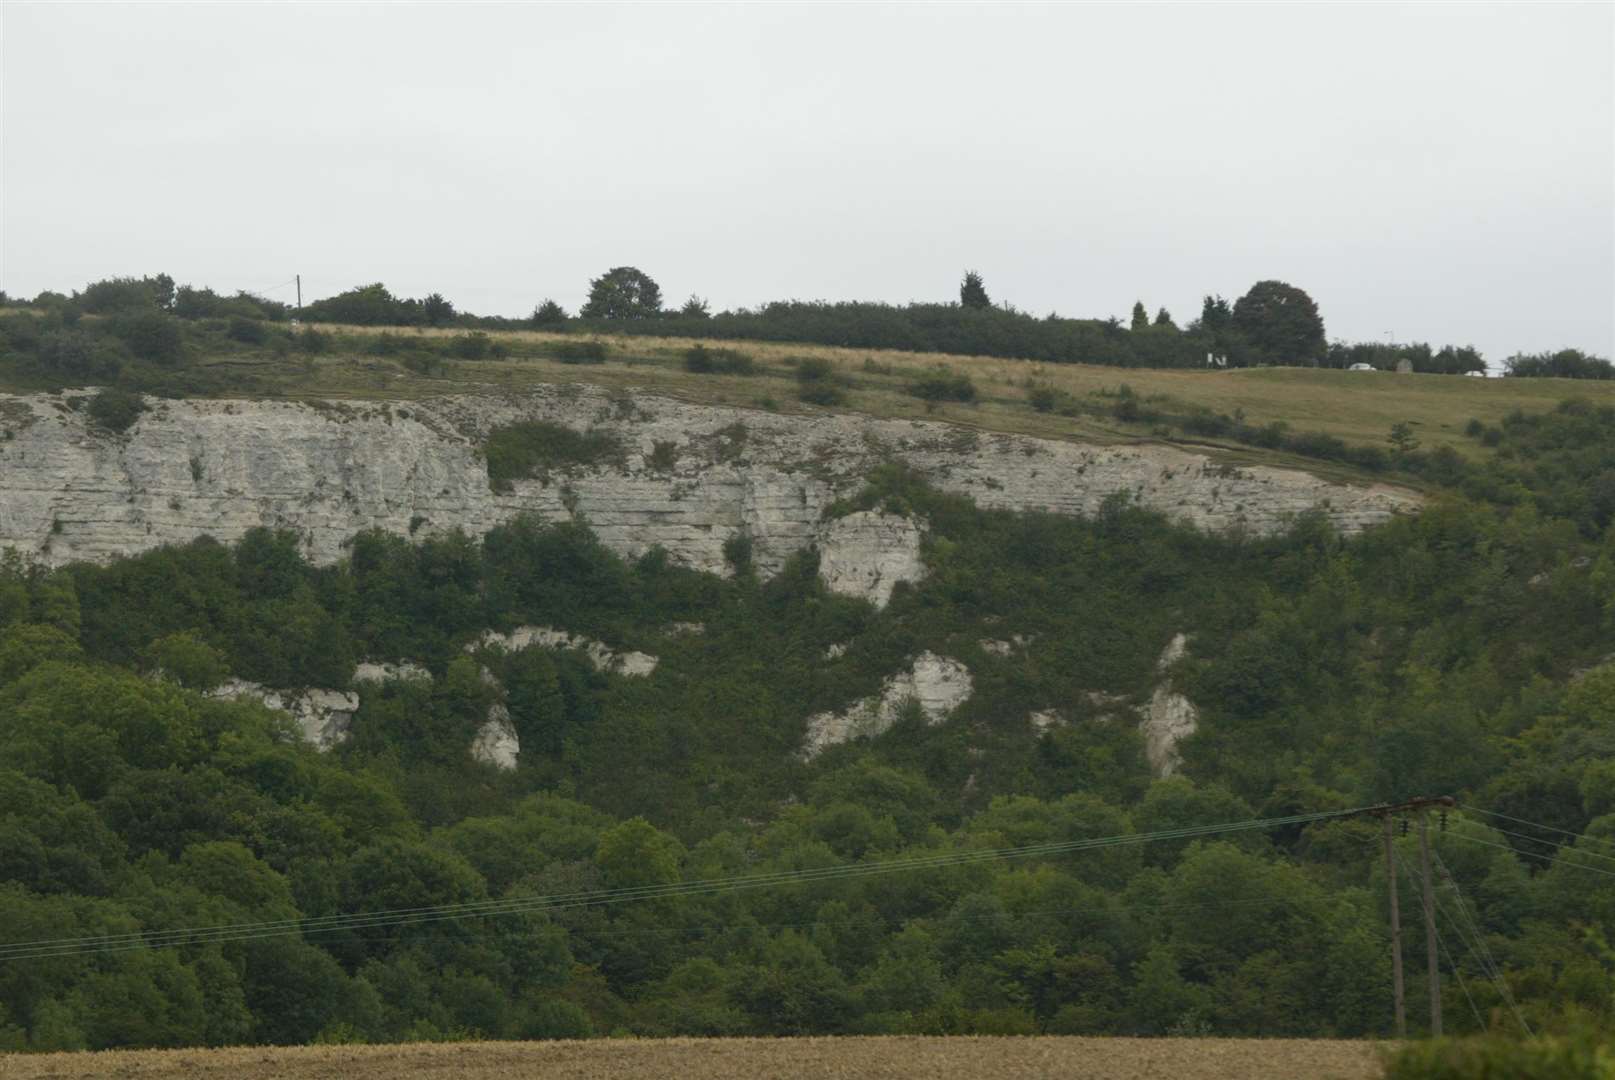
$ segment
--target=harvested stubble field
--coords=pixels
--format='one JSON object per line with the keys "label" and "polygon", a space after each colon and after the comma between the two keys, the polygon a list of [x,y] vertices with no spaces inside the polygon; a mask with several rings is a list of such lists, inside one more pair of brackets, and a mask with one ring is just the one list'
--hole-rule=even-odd
{"label": "harvested stubble field", "polygon": [[32,1080],[104,1077],[269,1080],[456,1077],[465,1080],[524,1077],[576,1080],[662,1080],[666,1078],[938,1078],[1082,1077],[1086,1080],[1144,1080],[1150,1078],[1233,1080],[1368,1080],[1381,1074],[1376,1044],[1364,1041],[1046,1037],[872,1037],[864,1038],[689,1039],[505,1042],[147,1051],[0,1056],[0,1077]]}

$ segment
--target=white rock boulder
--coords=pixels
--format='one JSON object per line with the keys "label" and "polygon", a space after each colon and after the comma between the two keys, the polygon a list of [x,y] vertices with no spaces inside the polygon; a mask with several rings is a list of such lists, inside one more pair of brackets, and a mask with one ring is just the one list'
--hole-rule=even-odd
{"label": "white rock boulder", "polygon": [[809,718],[802,753],[805,758],[812,758],[829,746],[859,738],[876,736],[891,728],[897,721],[908,703],[915,702],[930,725],[940,723],[971,695],[973,684],[969,670],[958,662],[926,651],[916,658],[909,670],[888,678],[877,695],[860,701],[845,711],[819,713]]}

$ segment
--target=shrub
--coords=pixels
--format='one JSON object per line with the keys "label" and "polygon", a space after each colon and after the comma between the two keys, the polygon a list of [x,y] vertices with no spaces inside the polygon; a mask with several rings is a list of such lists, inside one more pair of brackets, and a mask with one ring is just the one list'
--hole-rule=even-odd
{"label": "shrub", "polygon": [[978,396],[976,388],[969,376],[942,369],[938,369],[909,384],[906,391],[913,396],[932,402],[941,401],[974,402]]}
{"label": "shrub", "polygon": [[659,440],[654,443],[653,451],[646,458],[647,466],[658,472],[669,472],[675,467],[678,457],[677,447],[675,442],[668,440]]}
{"label": "shrub", "polygon": [[549,469],[570,466],[588,466],[621,460],[623,451],[620,441],[614,434],[593,430],[581,433],[559,424],[538,421],[518,423],[497,428],[490,433],[485,449],[490,485],[496,491],[508,491],[512,480],[537,477],[546,480]]}
{"label": "shrub", "polygon": [[387,332],[383,332],[367,344],[365,350],[368,354],[378,356],[392,356],[415,347],[411,342],[407,341],[404,337]]}
{"label": "shrub", "polygon": [[684,368],[691,373],[704,374],[712,373],[746,375],[755,374],[756,368],[751,356],[738,350],[723,348],[709,349],[700,343],[686,351],[684,358]]}
{"label": "shrub", "polygon": [[1181,427],[1186,433],[1204,436],[1225,436],[1235,429],[1235,420],[1226,414],[1214,412],[1204,407],[1197,407],[1181,420]]}
{"label": "shrub", "polygon": [[85,312],[96,314],[130,310],[167,308],[174,302],[175,286],[172,278],[165,274],[159,274],[154,277],[136,279],[131,277],[112,278],[90,283],[76,299],[77,305]]}
{"label": "shrub", "polygon": [[128,429],[145,409],[144,399],[139,395],[117,387],[106,387],[90,399],[88,407],[88,414],[96,424],[107,430],[120,433]]}
{"label": "shrub", "polygon": [[325,353],[331,345],[331,335],[308,326],[297,337],[297,345],[303,351],[312,355]]}
{"label": "shrub", "polygon": [[112,333],[122,341],[137,358],[164,366],[176,366],[183,358],[183,339],[180,321],[162,311],[152,308],[125,311],[113,317],[111,324]]}
{"label": "shrub", "polygon": [[37,353],[40,367],[49,375],[64,379],[92,381],[109,381],[117,377],[122,365],[123,351],[117,342],[84,330],[68,329],[46,333],[40,341]]}
{"label": "shrub", "polygon": [[603,363],[607,359],[608,347],[604,342],[598,340],[566,341],[553,342],[546,350],[551,357],[564,364],[586,364]]}
{"label": "shrub", "polygon": [[267,339],[267,330],[261,322],[252,319],[239,316],[229,318],[227,336],[231,339],[245,344],[258,345],[263,344]]}
{"label": "shrub", "polygon": [[822,358],[803,358],[798,362],[796,375],[799,385],[798,396],[803,402],[823,406],[834,406],[844,401],[844,394],[835,377],[832,365]]}
{"label": "shrub", "polygon": [[751,536],[745,533],[738,533],[725,541],[723,551],[726,562],[738,573],[744,573],[752,567],[753,542]]}
{"label": "shrub", "polygon": [[480,360],[489,357],[492,341],[486,333],[476,331],[469,334],[458,335],[450,339],[445,350],[448,355],[461,359]]}
{"label": "shrub", "polygon": [[1404,1044],[1388,1058],[1385,1073],[1386,1080],[1466,1080],[1478,1077],[1508,1077],[1514,1080],[1606,1080],[1615,1074],[1615,1042],[1588,1034],[1574,1036],[1515,1039],[1498,1035],[1453,1039],[1435,1039]]}
{"label": "shrub", "polygon": [[423,350],[413,350],[400,357],[399,361],[405,368],[414,373],[423,376],[437,376],[443,373],[445,366],[443,358],[436,354]]}

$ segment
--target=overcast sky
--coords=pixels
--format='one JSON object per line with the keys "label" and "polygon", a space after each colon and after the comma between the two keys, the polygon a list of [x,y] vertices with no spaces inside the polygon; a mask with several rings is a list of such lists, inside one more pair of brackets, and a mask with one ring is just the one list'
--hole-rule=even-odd
{"label": "overcast sky", "polygon": [[3,288],[18,297],[116,275],[168,272],[181,282],[293,299],[287,280],[301,272],[305,301],[378,279],[403,296],[438,291],[474,313],[525,315],[546,295],[575,310],[592,276],[626,263],[652,274],[671,303],[697,292],[718,309],[781,299],[949,300],[965,268],[980,270],[993,297],[1038,314],[1125,318],[1136,298],[1188,321],[1207,292],[1235,298],[1260,278],[1302,286],[1318,301],[1331,339],[1474,343],[1491,359],[1574,344],[1609,357],[1615,349],[1615,5],[838,6],[824,5],[83,5],[3,3]]}

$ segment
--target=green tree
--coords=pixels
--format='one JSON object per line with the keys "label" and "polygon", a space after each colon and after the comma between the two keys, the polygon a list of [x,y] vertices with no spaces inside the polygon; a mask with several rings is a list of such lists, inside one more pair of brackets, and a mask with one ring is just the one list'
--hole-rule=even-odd
{"label": "green tree", "polygon": [[1148,314],[1142,301],[1136,301],[1132,309],[1130,327],[1131,331],[1140,331],[1147,330],[1150,325]]}
{"label": "green tree", "polygon": [[991,301],[980,274],[974,271],[967,271],[960,288],[960,303],[962,307],[973,309],[991,309]]}
{"label": "green tree", "polygon": [[1169,312],[1165,307],[1161,307],[1156,314],[1153,326],[1175,329],[1177,328]]}
{"label": "green tree", "polygon": [[601,836],[595,859],[608,888],[636,888],[670,884],[679,881],[679,860],[683,851],[677,840],[655,828],[642,818],[633,818],[609,830]]}
{"label": "green tree", "polygon": [[683,317],[689,318],[706,319],[710,317],[710,310],[706,300],[692,293],[681,308],[679,314]]}
{"label": "green tree", "polygon": [[1388,438],[1398,456],[1405,456],[1417,449],[1420,443],[1413,431],[1411,423],[1404,421],[1392,425]]}
{"label": "green tree", "polygon": [[563,307],[553,299],[547,298],[535,308],[530,320],[535,328],[548,328],[563,327],[566,323],[569,316]]}
{"label": "green tree", "polygon": [[1257,283],[1233,305],[1232,324],[1245,336],[1257,361],[1291,364],[1320,361],[1327,351],[1323,321],[1316,304],[1303,290],[1277,280],[1265,280]]}
{"label": "green tree", "polygon": [[422,311],[427,325],[435,327],[444,325],[452,321],[456,314],[453,304],[440,294],[434,292],[426,297],[422,302]]}
{"label": "green tree", "polygon": [[591,280],[588,300],[580,312],[580,317],[590,319],[639,319],[653,317],[660,313],[662,304],[660,288],[655,281],[637,268],[625,266],[613,268],[600,277]]}

